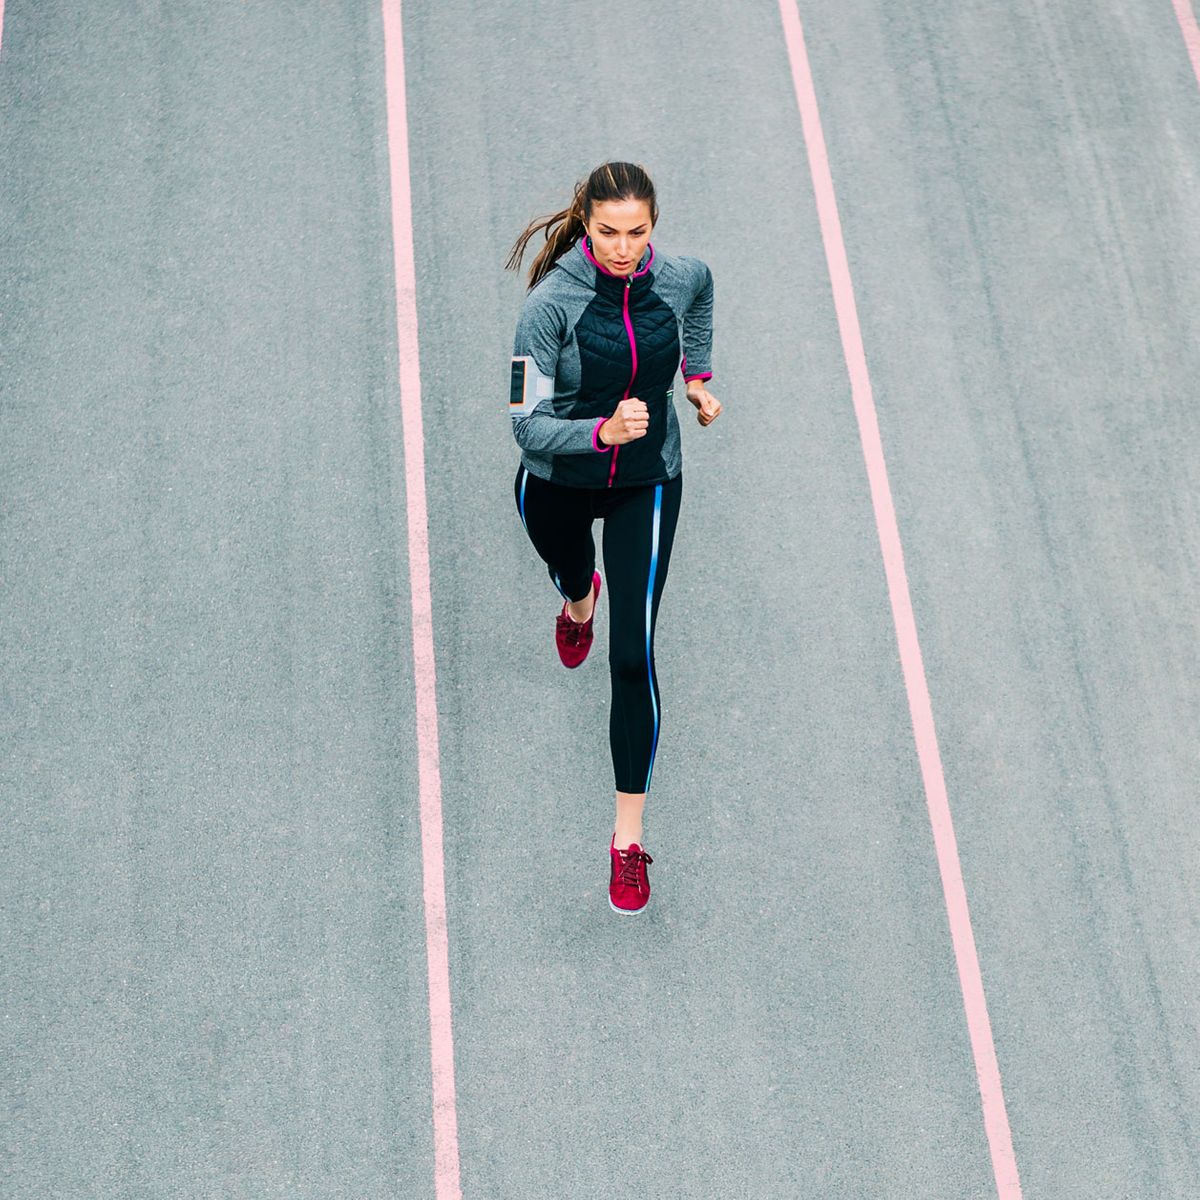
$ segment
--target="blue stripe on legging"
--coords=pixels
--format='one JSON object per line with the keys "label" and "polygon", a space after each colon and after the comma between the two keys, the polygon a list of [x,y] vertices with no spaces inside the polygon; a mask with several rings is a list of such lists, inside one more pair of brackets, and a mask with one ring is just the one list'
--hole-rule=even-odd
{"label": "blue stripe on legging", "polygon": [[645,619],[645,637],[648,685],[654,718],[654,732],[649,763],[644,790],[648,793],[659,732],[659,713],[654,694],[651,655],[652,604],[657,565],[662,485],[658,484],[655,489],[655,506],[654,510],[650,569],[646,596]]}

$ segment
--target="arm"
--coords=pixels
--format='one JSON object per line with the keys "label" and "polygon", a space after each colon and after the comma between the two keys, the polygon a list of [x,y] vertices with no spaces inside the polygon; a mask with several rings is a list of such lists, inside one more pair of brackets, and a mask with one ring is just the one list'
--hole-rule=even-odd
{"label": "arm", "polygon": [[701,269],[697,290],[693,300],[684,317],[682,341],[684,353],[681,368],[685,381],[689,384],[697,380],[703,382],[712,378],[711,363],[713,285],[712,271],[698,259],[692,259]]}
{"label": "arm", "polygon": [[510,408],[514,438],[523,449],[542,453],[559,454],[604,452],[611,447],[598,441],[599,431],[606,418],[569,419],[555,416],[553,405],[556,367],[564,333],[561,311],[552,305],[531,296],[526,298],[518,323],[513,347],[510,390]]}

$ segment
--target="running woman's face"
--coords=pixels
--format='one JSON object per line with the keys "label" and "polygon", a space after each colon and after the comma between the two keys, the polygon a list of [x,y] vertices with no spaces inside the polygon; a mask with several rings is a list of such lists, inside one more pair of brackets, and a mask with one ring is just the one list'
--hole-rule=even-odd
{"label": "running woman's face", "polygon": [[597,201],[593,206],[590,220],[586,224],[586,229],[592,240],[592,252],[601,265],[617,275],[628,275],[635,269],[650,239],[652,229],[649,204],[643,200],[626,200]]}

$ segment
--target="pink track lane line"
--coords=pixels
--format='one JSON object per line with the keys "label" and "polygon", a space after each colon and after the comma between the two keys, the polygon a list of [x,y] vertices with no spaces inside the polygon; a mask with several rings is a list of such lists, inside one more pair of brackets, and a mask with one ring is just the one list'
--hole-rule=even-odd
{"label": "pink track lane line", "polygon": [[[1184,40],[1198,83],[1200,83],[1200,28],[1188,0],[1173,0],[1174,9],[1182,31]],[[2,14],[2,4],[0,4],[0,14]]]}
{"label": "pink track lane line", "polygon": [[865,459],[915,739],[946,904],[999,1200],[1020,1200],[1022,1194],[946,790],[930,702],[857,313],[816,97],[796,0],[778,0],[801,118],[842,342]]}
{"label": "pink track lane line", "polygon": [[382,0],[400,389],[405,465],[411,592],[420,816],[422,843],[431,1048],[435,1200],[461,1200],[448,951],[448,928],[445,898],[441,790],[421,398],[407,114],[401,11],[401,0]]}
{"label": "pink track lane line", "polygon": [[2,52],[3,23],[4,11],[4,0],[0,0],[0,52]]}

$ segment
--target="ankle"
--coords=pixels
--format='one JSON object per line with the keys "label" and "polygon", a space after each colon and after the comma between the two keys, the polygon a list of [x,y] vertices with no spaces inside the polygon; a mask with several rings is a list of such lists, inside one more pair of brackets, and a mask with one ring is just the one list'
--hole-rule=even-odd
{"label": "ankle", "polygon": [[[588,597],[579,602],[569,601],[567,607],[567,613],[570,618],[577,623],[582,624],[591,618],[594,605]],[[578,609],[584,609],[583,615],[580,615]]]}
{"label": "ankle", "polygon": [[642,844],[642,829],[638,826],[636,829],[616,830],[614,836],[613,845],[616,850],[627,850],[632,843]]}

